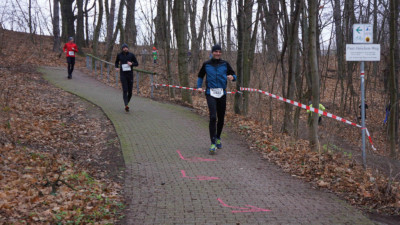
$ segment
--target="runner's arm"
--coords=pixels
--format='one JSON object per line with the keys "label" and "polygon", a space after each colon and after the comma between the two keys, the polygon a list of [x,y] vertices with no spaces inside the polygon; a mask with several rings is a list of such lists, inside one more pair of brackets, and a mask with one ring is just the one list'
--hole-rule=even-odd
{"label": "runner's arm", "polygon": [[203,80],[206,73],[205,67],[205,63],[204,63],[198,74],[197,87],[197,88],[201,88],[203,83]]}
{"label": "runner's arm", "polygon": [[132,65],[133,67],[137,67],[139,64],[134,54],[132,54],[134,56],[132,58],[133,62],[132,60]]}
{"label": "runner's arm", "polygon": [[235,74],[234,70],[232,68],[228,62],[227,65],[227,75],[232,75],[234,79],[231,81],[236,81],[237,77]]}
{"label": "runner's arm", "polygon": [[119,69],[117,68],[119,68],[119,64],[120,60],[119,59],[119,55],[117,55],[115,63],[115,68]]}

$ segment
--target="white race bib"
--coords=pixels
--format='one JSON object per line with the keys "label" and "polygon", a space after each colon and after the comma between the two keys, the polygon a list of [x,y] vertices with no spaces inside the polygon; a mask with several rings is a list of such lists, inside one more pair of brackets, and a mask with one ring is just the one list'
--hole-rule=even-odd
{"label": "white race bib", "polygon": [[69,52],[69,56],[74,56],[74,51],[69,51],[68,54]]}
{"label": "white race bib", "polygon": [[213,97],[217,98],[221,98],[224,94],[224,92],[222,88],[211,88],[210,91],[210,95]]}
{"label": "white race bib", "polygon": [[131,71],[131,67],[127,64],[122,64],[122,70],[125,71]]}

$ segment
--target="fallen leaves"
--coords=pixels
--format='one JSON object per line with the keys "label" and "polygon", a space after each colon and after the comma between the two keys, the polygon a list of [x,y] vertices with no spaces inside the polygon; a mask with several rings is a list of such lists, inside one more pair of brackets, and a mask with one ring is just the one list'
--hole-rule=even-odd
{"label": "fallen leaves", "polygon": [[[80,224],[91,223],[100,224],[115,223],[121,215],[124,206],[122,202],[121,187],[118,183],[105,178],[107,170],[100,167],[91,167],[97,164],[107,165],[101,153],[111,146],[119,147],[119,141],[111,134],[115,133],[111,123],[101,113],[103,117],[90,114],[87,107],[77,98],[50,85],[36,72],[32,64],[50,64],[57,61],[50,53],[41,58],[31,57],[27,59],[30,65],[18,64],[22,49],[17,49],[13,52],[8,47],[3,52],[8,53],[0,66],[0,171],[0,224],[52,224],[63,223]],[[21,46],[13,42],[21,39],[10,38],[10,45]],[[51,59],[46,63],[46,59]]]}
{"label": "fallen leaves", "polygon": [[340,153],[335,153],[322,150],[320,153],[310,151],[308,141],[302,140],[295,140],[291,137],[285,134],[274,132],[270,126],[260,126],[250,119],[228,113],[227,119],[234,129],[246,137],[251,148],[259,150],[264,158],[277,164],[286,172],[312,183],[321,188],[327,188],[341,195],[351,203],[360,206],[365,207],[370,210],[392,215],[400,215],[399,200],[400,202],[400,182],[394,181],[393,178],[388,177],[378,171],[373,171],[370,169],[364,170],[363,167],[350,158]]}

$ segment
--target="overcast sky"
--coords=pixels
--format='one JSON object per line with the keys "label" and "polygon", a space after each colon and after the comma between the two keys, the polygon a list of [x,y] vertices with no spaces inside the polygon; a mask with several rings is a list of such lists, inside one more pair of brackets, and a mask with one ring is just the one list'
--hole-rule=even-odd
{"label": "overcast sky", "polygon": [[[7,29],[16,31],[29,32],[27,20],[28,18],[28,4],[29,0],[1,0],[0,5],[0,12],[1,14],[0,21],[3,27]],[[138,44],[140,45],[145,44],[151,46],[153,39],[154,26],[151,26],[156,13],[156,0],[137,0],[136,5],[136,23],[138,27]],[[53,0],[32,0],[32,13],[35,21],[37,34],[52,35],[52,25],[51,21],[52,5]],[[330,1],[326,0],[322,0],[321,4],[326,6],[320,10],[324,23],[328,24],[323,30],[322,41],[323,46],[327,46],[331,33],[332,10],[330,6]],[[203,1],[199,0],[197,8],[197,23],[199,23],[203,6]],[[94,10],[92,10],[89,15],[90,17],[89,28],[91,33],[93,30],[93,20]],[[233,12],[233,23],[236,28],[236,1],[233,1],[235,5],[232,10]],[[106,26],[105,16],[103,16],[103,24],[101,38],[104,38],[105,34],[105,24]],[[223,26],[226,26],[226,9],[223,8]],[[116,13],[118,12],[119,0],[116,0]],[[90,0],[89,7],[93,4],[94,0]],[[226,4],[226,0],[222,0],[224,8]],[[217,25],[217,20],[213,21],[215,28]]]}

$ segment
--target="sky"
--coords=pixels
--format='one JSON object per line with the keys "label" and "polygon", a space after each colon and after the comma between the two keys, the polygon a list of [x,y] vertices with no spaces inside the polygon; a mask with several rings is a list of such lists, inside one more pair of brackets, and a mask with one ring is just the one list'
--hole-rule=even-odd
{"label": "sky", "polygon": [[[16,31],[29,32],[28,23],[28,4],[29,0],[2,0],[0,3],[0,22],[3,28]],[[153,41],[154,26],[153,22],[156,12],[156,0],[137,0],[136,5],[136,13],[137,17],[136,21],[138,28],[138,45],[151,45]],[[34,26],[36,34],[52,35],[52,7],[53,0],[32,0],[32,14],[34,18]],[[322,0],[320,5],[324,5],[320,12],[323,20],[327,25],[323,30],[321,40],[323,46],[328,46],[331,35],[332,28],[331,19],[332,11],[329,0]],[[197,23],[198,25],[202,12],[203,5],[203,0],[198,0],[197,13]],[[94,9],[89,13],[90,19],[90,35],[92,35],[93,29],[93,21]],[[237,7],[236,5],[236,1],[233,1],[235,5],[233,7],[233,19],[234,27],[236,27],[236,19],[235,12]],[[222,7],[223,21],[225,27],[226,24],[226,8]],[[104,41],[105,31],[105,26],[102,27],[101,37]],[[116,0],[116,11],[118,10],[119,4],[119,0]],[[217,22],[214,17],[213,23],[215,28],[217,26]],[[93,5],[94,0],[90,0],[89,6]],[[226,0],[221,0],[224,6],[226,4]],[[211,46],[211,40],[209,40],[207,45]],[[262,46],[258,45],[257,48],[260,50]],[[103,23],[106,24],[105,17]]]}

